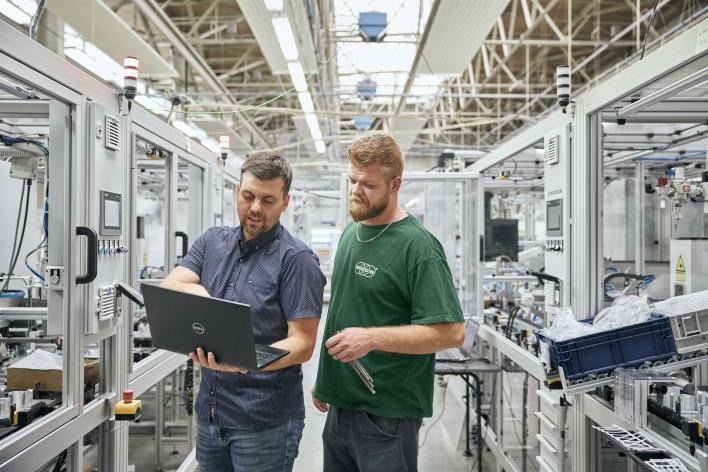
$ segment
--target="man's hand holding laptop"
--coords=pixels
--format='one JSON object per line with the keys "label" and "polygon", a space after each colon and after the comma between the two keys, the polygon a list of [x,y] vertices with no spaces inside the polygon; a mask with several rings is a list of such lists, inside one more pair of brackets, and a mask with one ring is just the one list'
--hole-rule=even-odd
{"label": "man's hand holding laptop", "polygon": [[238,367],[226,364],[222,364],[216,361],[214,354],[211,352],[207,353],[200,347],[197,348],[197,353],[190,353],[189,356],[192,360],[199,363],[202,367],[227,372],[241,373],[244,374],[250,372],[246,369],[243,369]]}

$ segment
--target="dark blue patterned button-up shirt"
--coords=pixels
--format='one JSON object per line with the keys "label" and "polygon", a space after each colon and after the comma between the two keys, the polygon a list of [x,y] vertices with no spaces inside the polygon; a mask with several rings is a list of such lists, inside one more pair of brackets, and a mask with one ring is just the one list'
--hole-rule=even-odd
{"label": "dark blue patterned button-up shirt", "polygon": [[[250,305],[256,343],[269,345],[288,336],[288,321],[308,317],[321,317],[323,293],[326,280],[319,267],[317,256],[301,241],[292,236],[285,228],[278,224],[273,228],[253,240],[245,241],[240,227],[213,227],[197,239],[181,262],[181,266],[195,273],[211,296]],[[245,374],[221,372],[203,368],[201,383],[195,409],[199,420],[212,422],[220,427],[254,430],[265,429],[293,419],[305,419],[301,365],[295,365],[284,369],[266,372],[255,371]]]}

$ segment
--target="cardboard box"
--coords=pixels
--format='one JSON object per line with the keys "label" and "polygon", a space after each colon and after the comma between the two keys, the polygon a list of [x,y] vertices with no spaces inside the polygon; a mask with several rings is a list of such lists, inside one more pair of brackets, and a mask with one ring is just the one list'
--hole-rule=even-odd
{"label": "cardboard box", "polygon": [[[51,369],[45,370],[18,368],[7,368],[7,390],[21,390],[32,389],[44,392],[62,392],[62,371],[58,369]],[[84,383],[87,385],[95,385],[99,380],[99,361],[94,359],[86,359],[84,366]]]}

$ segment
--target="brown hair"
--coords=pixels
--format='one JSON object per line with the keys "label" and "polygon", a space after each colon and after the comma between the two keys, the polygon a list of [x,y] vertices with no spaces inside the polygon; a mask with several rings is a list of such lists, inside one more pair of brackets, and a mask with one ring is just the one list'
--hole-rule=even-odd
{"label": "brown hair", "polygon": [[280,177],[284,180],[283,193],[287,195],[289,192],[292,179],[292,169],[284,157],[277,153],[265,151],[252,153],[241,166],[241,176],[247,172],[261,180],[270,180]]}
{"label": "brown hair", "polygon": [[391,136],[383,134],[373,134],[360,138],[350,145],[348,149],[348,159],[353,165],[362,167],[374,164],[379,164],[383,174],[389,181],[397,176],[402,176],[404,164],[401,150],[394,139]]}

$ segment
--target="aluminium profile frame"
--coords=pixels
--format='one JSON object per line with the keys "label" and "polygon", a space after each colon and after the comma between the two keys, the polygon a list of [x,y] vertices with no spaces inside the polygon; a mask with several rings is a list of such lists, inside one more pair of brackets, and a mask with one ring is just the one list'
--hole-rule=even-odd
{"label": "aluminium profile frame", "polygon": [[[698,32],[703,25],[699,24],[647,55],[645,59],[630,66],[604,83],[576,98],[573,125],[573,152],[574,156],[573,181],[573,209],[584,203],[589,205],[586,210],[574,213],[573,230],[573,251],[572,262],[573,280],[581,287],[588,287],[587,291],[573,291],[570,301],[576,312],[593,313],[602,305],[602,250],[603,246],[602,221],[602,176],[604,164],[601,114],[605,108],[676,70],[708,54],[708,50],[698,51]],[[573,414],[573,471],[595,470],[598,465],[586,446],[589,440],[593,445],[597,443],[591,430],[586,406],[592,399],[586,395],[575,395],[576,405]]]}
{"label": "aluminium profile frame", "polygon": [[[17,461],[35,464],[36,468],[51,460],[53,456],[47,452],[55,446],[72,451],[71,460],[76,463],[77,441],[63,436],[60,444],[50,444],[48,437],[76,422],[90,405],[83,405],[83,316],[71,317],[68,313],[73,313],[78,292],[75,280],[77,270],[76,259],[77,187],[79,176],[78,158],[83,153],[84,119],[85,105],[83,97],[0,51],[1,70],[14,80],[25,85],[29,84],[50,97],[49,101],[31,101],[3,100],[7,113],[14,113],[6,107],[15,108],[19,111],[31,109],[31,113],[39,112],[49,118],[49,145],[54,155],[49,177],[54,183],[51,197],[52,207],[57,209],[49,214],[50,235],[48,244],[50,248],[50,265],[64,266],[64,288],[59,291],[48,291],[49,308],[48,325],[60,329],[65,338],[64,369],[62,375],[63,403],[59,410],[16,433],[3,441],[0,451],[0,470],[11,470]],[[59,324],[55,324],[52,307],[61,306]],[[2,26],[0,22],[0,39],[2,36]]]}
{"label": "aluminium profile frame", "polygon": [[[629,67],[596,88],[577,96],[570,116],[555,113],[503,144],[470,167],[472,171],[483,172],[541,140],[547,132],[569,119],[572,123],[571,153],[573,164],[571,170],[572,193],[571,198],[571,278],[576,288],[571,291],[571,304],[578,313],[596,312],[601,305],[602,288],[602,213],[603,199],[601,178],[604,166],[601,115],[603,108],[623,98],[632,92],[664,76],[671,71],[708,54],[708,50],[696,51],[699,28],[703,25],[697,25],[646,56],[644,60]],[[585,404],[596,401],[587,395],[574,395],[572,471],[595,470],[599,466],[592,452],[588,453],[587,443],[598,447],[598,442],[590,430]],[[533,362],[527,362],[522,353],[518,353],[518,358],[524,368],[531,373],[536,370]],[[594,419],[605,418],[595,414]]]}
{"label": "aluminium profile frame", "polygon": [[[63,191],[57,184],[52,194],[55,208],[60,208],[60,212],[50,212],[50,226],[60,223],[63,230],[54,230],[53,234],[67,235],[52,254],[57,254],[56,265],[65,265],[65,286],[63,299],[58,300],[66,314],[79,307],[79,316],[63,316],[64,333],[68,344],[65,357],[68,367],[63,374],[65,408],[23,429],[4,443],[0,449],[0,471],[35,470],[43,466],[63,450],[68,449],[67,470],[79,472],[83,464],[83,436],[98,426],[103,426],[108,442],[100,451],[109,455],[101,459],[101,466],[107,470],[127,470],[127,428],[114,429],[109,421],[117,396],[116,391],[102,393],[91,403],[84,405],[81,379],[83,375],[83,344],[89,337],[84,336],[84,305],[78,305],[73,301],[76,296],[82,297],[74,281],[77,270],[74,254],[77,239],[74,232],[78,219],[78,205],[79,187],[85,185],[85,176],[80,173],[81,163],[88,159],[86,140],[88,102],[94,101],[117,113],[118,103],[116,91],[44,48],[0,20],[0,69],[15,81],[32,86],[39,92],[59,99],[53,106],[72,118],[49,123],[58,130],[49,137],[66,150],[52,159],[60,164],[64,158],[72,166],[54,165],[51,169],[59,172],[51,181],[68,183]],[[114,337],[116,349],[112,350],[110,362],[116,377],[108,383],[115,388],[128,384],[127,362],[123,362],[130,352],[130,338],[120,326]],[[208,168],[216,165],[215,156],[204,147],[172,129],[169,135],[182,151]],[[168,354],[159,367],[162,371],[177,369],[187,357]],[[150,129],[156,121],[165,124],[135,105],[132,112],[132,119],[137,115],[146,118]],[[123,133],[123,146],[125,154],[129,159],[129,133]],[[126,218],[126,231],[133,232],[133,222]],[[71,199],[72,204],[61,204],[60,198]],[[126,177],[130,173],[126,163]],[[77,343],[70,340],[82,340]]]}

